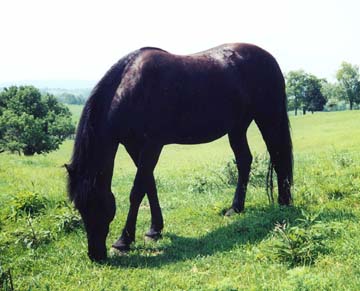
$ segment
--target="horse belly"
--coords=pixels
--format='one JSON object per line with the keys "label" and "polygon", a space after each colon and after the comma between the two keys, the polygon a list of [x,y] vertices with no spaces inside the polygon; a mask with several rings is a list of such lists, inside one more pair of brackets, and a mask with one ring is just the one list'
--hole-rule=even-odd
{"label": "horse belly", "polygon": [[175,126],[172,138],[175,139],[171,142],[181,144],[192,144],[205,143],[210,142],[222,137],[228,132],[231,127],[232,121],[231,114],[220,109],[213,112],[208,110],[207,111],[205,107],[202,112],[186,112],[179,116],[175,123]]}
{"label": "horse belly", "polygon": [[169,143],[172,143],[188,145],[206,143],[208,143],[220,138],[226,134],[227,134],[227,131],[221,131],[217,132],[213,132],[205,133],[201,135],[190,135],[192,134],[181,136],[175,136],[173,140],[169,140],[168,144]]}

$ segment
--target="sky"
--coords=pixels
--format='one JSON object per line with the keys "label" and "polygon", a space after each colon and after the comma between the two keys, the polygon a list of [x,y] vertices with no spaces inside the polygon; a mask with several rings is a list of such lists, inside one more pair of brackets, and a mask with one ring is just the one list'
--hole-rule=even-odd
{"label": "sky", "polygon": [[0,83],[27,80],[99,80],[112,64],[127,53],[144,46],[155,46],[177,54],[192,54],[224,43],[245,42],[257,44],[272,53],[278,61],[283,71],[302,69],[319,77],[333,80],[342,61],[360,65],[360,1],[342,0],[291,0],[251,0],[245,1],[219,0],[172,0],[91,1],[75,0],[0,0]]}

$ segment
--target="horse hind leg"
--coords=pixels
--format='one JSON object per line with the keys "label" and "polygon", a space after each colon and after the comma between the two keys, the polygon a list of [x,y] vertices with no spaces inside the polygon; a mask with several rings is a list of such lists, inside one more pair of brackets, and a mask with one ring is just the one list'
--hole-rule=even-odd
{"label": "horse hind leg", "polygon": [[246,133],[247,128],[250,123],[250,121],[243,130],[234,130],[228,133],[230,145],[234,153],[238,172],[238,178],[237,185],[231,208],[227,211],[225,215],[229,216],[235,213],[241,213],[244,209],[246,193],[252,161],[252,157],[251,152],[249,148],[247,140]]}

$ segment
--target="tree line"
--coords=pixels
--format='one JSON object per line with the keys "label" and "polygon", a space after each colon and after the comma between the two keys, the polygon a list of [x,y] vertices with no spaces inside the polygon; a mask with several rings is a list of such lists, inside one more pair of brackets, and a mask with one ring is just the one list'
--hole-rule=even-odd
{"label": "tree line", "polygon": [[336,82],[333,83],[329,82],[325,79],[321,79],[302,70],[292,71],[288,72],[285,76],[286,82],[286,88],[288,99],[288,109],[294,111],[296,116],[300,109],[304,115],[307,112],[322,111],[326,105],[329,110],[334,109],[341,100],[345,101],[351,110],[360,105],[360,79],[359,66],[344,62],[343,62],[336,73]]}
{"label": "tree line", "polygon": [[66,104],[84,105],[86,101],[86,98],[82,95],[77,95],[70,93],[65,92],[56,96],[59,101]]}

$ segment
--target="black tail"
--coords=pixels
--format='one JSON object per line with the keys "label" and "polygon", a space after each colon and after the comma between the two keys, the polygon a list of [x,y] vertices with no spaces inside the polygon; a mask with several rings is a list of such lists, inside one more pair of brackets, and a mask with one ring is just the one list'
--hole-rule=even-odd
{"label": "black tail", "polygon": [[270,204],[274,204],[273,189],[273,179],[274,165],[270,159],[268,166],[268,170],[266,178],[266,191],[268,198]]}
{"label": "black tail", "polygon": [[98,150],[101,140],[101,136],[107,114],[113,97],[121,81],[126,66],[141,52],[138,50],[126,56],[113,65],[110,69],[98,83],[93,90],[85,105],[78,125],[72,157],[70,164],[66,166],[69,174],[68,179],[68,194],[71,201],[75,201],[75,203],[86,200],[86,196],[89,191],[89,187],[95,183],[91,180],[95,178],[97,156],[99,156]]}
{"label": "black tail", "polygon": [[[255,117],[255,120],[262,134],[270,154],[270,159],[266,182],[267,193],[270,203],[274,203],[273,192],[273,177],[274,169],[278,176],[278,187],[288,188],[288,190],[280,191],[279,195],[290,196],[290,188],[293,183],[293,151],[289,120],[287,112],[287,98],[284,90],[282,103],[280,111],[274,111],[271,114],[267,113],[262,116]],[[291,200],[291,197],[279,197],[279,202],[285,201],[286,199]],[[283,183],[287,185],[279,185],[279,183]],[[286,194],[280,194],[280,192]],[[287,205],[287,202],[283,203]]]}
{"label": "black tail", "polygon": [[281,148],[280,155],[279,159],[270,158],[267,176],[266,179],[266,189],[269,200],[270,203],[274,203],[273,190],[274,186],[273,179],[274,167],[283,167],[284,171],[286,172],[287,182],[289,186],[293,185],[293,149],[291,136],[290,129],[290,125],[287,110],[284,110],[283,114],[281,118],[281,121],[279,129],[279,137],[281,141]]}

